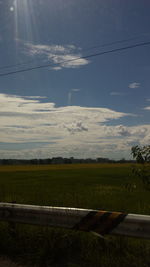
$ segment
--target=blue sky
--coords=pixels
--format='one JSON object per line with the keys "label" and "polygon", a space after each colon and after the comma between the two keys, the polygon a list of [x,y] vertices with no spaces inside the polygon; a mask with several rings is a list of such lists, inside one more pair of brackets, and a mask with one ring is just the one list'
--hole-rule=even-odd
{"label": "blue sky", "polygon": [[[0,158],[23,158],[64,156],[69,157],[89,157],[130,158],[131,147],[136,144],[145,145],[150,144],[150,92],[149,88],[150,82],[150,45],[135,48],[85,59],[84,56],[130,45],[150,41],[150,19],[149,15],[150,7],[149,1],[93,0],[55,0],[0,0],[0,74],[50,63],[50,67],[0,77]],[[23,64],[16,67],[3,68],[3,67],[18,64]],[[110,44],[121,40],[127,40],[120,43]]]}

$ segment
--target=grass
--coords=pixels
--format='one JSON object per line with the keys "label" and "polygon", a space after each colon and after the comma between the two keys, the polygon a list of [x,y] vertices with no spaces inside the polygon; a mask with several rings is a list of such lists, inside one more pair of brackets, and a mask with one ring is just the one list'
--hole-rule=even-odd
{"label": "grass", "polygon": [[[131,176],[131,164],[78,164],[72,165],[12,166],[0,166],[0,202],[14,202],[25,204],[30,204],[74,207],[121,211],[132,213],[150,214],[150,196],[149,191],[145,190],[140,180]],[[5,223],[0,223],[0,249],[1,253],[25,262],[38,266],[107,266],[150,266],[150,261],[149,257],[150,249],[150,241],[132,238],[113,237],[111,236],[103,240],[89,233],[81,233],[60,229],[44,228],[32,226],[26,226],[17,224],[14,235],[11,233],[9,224]],[[135,189],[132,185],[136,185]]]}

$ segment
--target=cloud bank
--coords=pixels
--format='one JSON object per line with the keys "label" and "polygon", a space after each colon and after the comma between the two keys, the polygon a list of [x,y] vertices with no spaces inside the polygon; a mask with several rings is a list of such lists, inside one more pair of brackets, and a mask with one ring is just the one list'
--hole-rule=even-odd
{"label": "cloud bank", "polygon": [[[48,102],[41,102],[44,100],[39,96],[29,96],[23,97],[14,95],[0,94],[0,158],[18,158],[48,157],[61,156],[68,157],[72,156],[80,158],[81,157],[91,157],[95,158],[100,156],[113,158],[128,157],[131,146],[135,144],[146,144],[150,142],[150,125],[126,126],[121,124],[115,125],[110,125],[111,121],[117,120],[127,116],[133,116],[130,114],[116,111],[108,108],[72,106],[56,107],[55,103]],[[13,145],[13,149],[9,148]],[[109,127],[107,124],[109,121]]]}

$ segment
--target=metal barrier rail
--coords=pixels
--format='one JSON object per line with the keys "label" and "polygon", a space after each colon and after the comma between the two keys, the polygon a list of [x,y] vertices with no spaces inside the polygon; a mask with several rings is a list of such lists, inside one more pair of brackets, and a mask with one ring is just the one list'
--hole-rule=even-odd
{"label": "metal barrier rail", "polygon": [[146,215],[131,214],[127,214],[119,212],[110,212],[99,210],[94,210],[74,208],[58,207],[44,206],[28,205],[5,203],[0,203],[0,221],[3,221],[19,223],[40,225],[60,227],[71,229],[97,233],[102,236],[108,234],[127,236],[138,237],[150,239],[150,216]]}

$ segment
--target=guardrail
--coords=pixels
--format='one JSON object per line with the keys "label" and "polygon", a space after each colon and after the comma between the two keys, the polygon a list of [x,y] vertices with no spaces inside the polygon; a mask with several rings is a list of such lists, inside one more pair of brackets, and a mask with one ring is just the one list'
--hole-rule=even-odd
{"label": "guardrail", "polygon": [[0,221],[4,221],[18,223],[30,224],[60,227],[71,229],[97,233],[101,236],[103,236],[106,234],[118,235],[127,236],[137,237],[150,239],[150,215],[127,214],[119,212],[110,212],[99,210],[94,210],[74,208],[60,207],[43,206],[29,205],[16,204],[6,203],[0,203]]}

